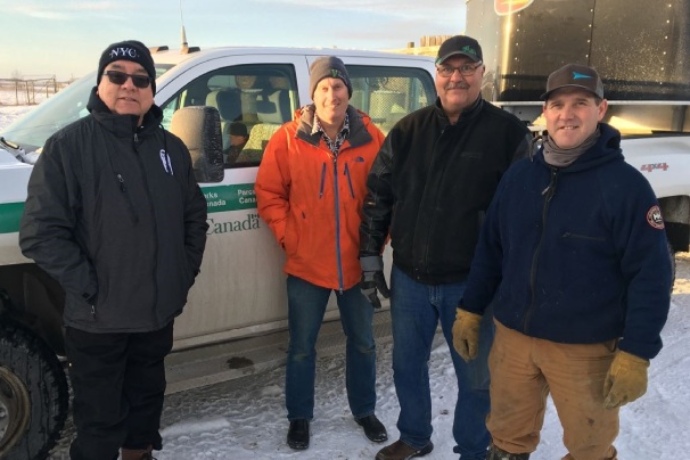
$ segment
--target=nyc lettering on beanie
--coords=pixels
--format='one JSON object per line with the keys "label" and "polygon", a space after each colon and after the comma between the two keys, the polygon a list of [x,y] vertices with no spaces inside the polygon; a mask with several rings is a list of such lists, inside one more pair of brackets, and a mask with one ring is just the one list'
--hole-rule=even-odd
{"label": "nyc lettering on beanie", "polygon": [[156,91],[155,80],[156,74],[153,59],[149,50],[142,42],[134,40],[128,40],[109,45],[103,52],[100,58],[99,63],[97,77],[97,84],[99,84],[102,78],[106,66],[115,61],[124,60],[135,62],[141,65],[151,79],[151,87],[154,95]]}

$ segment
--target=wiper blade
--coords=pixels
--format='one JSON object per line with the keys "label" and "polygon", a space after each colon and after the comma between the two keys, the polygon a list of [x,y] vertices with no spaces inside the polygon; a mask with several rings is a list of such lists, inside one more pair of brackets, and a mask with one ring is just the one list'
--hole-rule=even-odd
{"label": "wiper blade", "polygon": [[0,137],[0,147],[4,146],[9,149],[8,152],[15,157],[18,161],[29,164],[34,164],[38,158],[38,152],[31,152],[27,154],[24,148],[23,149],[20,145],[13,142],[5,139],[4,137]]}
{"label": "wiper blade", "polygon": [[2,144],[14,150],[18,150],[20,147],[19,145],[11,141],[5,139],[4,137],[0,137],[0,144]]}

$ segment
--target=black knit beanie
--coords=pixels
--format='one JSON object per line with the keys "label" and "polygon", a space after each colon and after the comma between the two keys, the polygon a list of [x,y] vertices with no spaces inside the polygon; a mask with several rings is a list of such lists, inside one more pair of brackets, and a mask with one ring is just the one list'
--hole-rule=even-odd
{"label": "black knit beanie", "polygon": [[339,78],[344,82],[348,90],[348,94],[351,99],[353,89],[345,66],[342,60],[334,56],[328,56],[326,57],[320,57],[313,62],[310,68],[310,94],[312,98],[317,85],[323,78]]}
{"label": "black knit beanie", "polygon": [[101,82],[105,67],[112,62],[120,60],[126,60],[138,63],[142,66],[150,78],[152,91],[155,95],[156,89],[155,83],[156,73],[154,63],[150,51],[142,42],[134,40],[128,40],[109,45],[104,51],[101,56],[99,62],[97,78],[97,84]]}

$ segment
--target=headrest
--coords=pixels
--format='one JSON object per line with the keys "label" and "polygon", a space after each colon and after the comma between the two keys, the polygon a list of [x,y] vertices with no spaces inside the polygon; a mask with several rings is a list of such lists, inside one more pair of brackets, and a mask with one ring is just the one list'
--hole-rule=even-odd
{"label": "headrest", "polygon": [[224,89],[222,90],[215,90],[208,94],[206,98],[206,105],[217,108],[220,114],[221,119],[226,120],[235,120],[241,113],[241,105],[239,93],[235,90],[229,89]]}
{"label": "headrest", "polygon": [[281,92],[285,92],[285,90],[279,90],[267,95],[262,95],[257,102],[257,114],[259,121],[263,123],[282,124],[284,121],[280,111],[278,109],[280,103],[279,98]]}
{"label": "headrest", "polygon": [[278,90],[290,90],[290,84],[288,78],[284,76],[269,76],[269,82],[272,88]]}

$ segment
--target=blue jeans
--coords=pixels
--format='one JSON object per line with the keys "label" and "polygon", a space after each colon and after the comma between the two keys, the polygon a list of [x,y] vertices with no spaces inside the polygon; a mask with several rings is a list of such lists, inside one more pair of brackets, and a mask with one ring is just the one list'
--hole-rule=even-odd
{"label": "blue jeans", "polygon": [[[287,279],[288,305],[289,314],[288,323],[290,336],[286,370],[286,404],[289,420],[305,419],[309,420],[313,419],[316,350],[315,345],[330,295],[331,289],[320,287],[299,278],[289,275]],[[374,414],[376,401],[376,354],[372,328],[373,308],[357,286],[340,293],[336,291],[336,296],[341,322],[346,338],[346,387],[350,409],[355,418],[359,418]]]}
{"label": "blue jeans", "polygon": [[430,440],[433,429],[431,423],[431,401],[428,364],[433,340],[439,320],[450,351],[458,382],[458,392],[453,425],[453,434],[462,460],[484,460],[490,439],[485,423],[489,410],[489,385],[488,354],[493,338],[492,315],[490,311],[485,314],[482,321],[478,356],[468,364],[464,362],[454,349],[452,342],[452,328],[458,304],[464,293],[465,282],[436,285],[421,284],[393,265],[391,277],[391,310],[393,333],[393,365],[395,386],[401,409],[397,424],[403,442],[417,448],[423,448]]}

